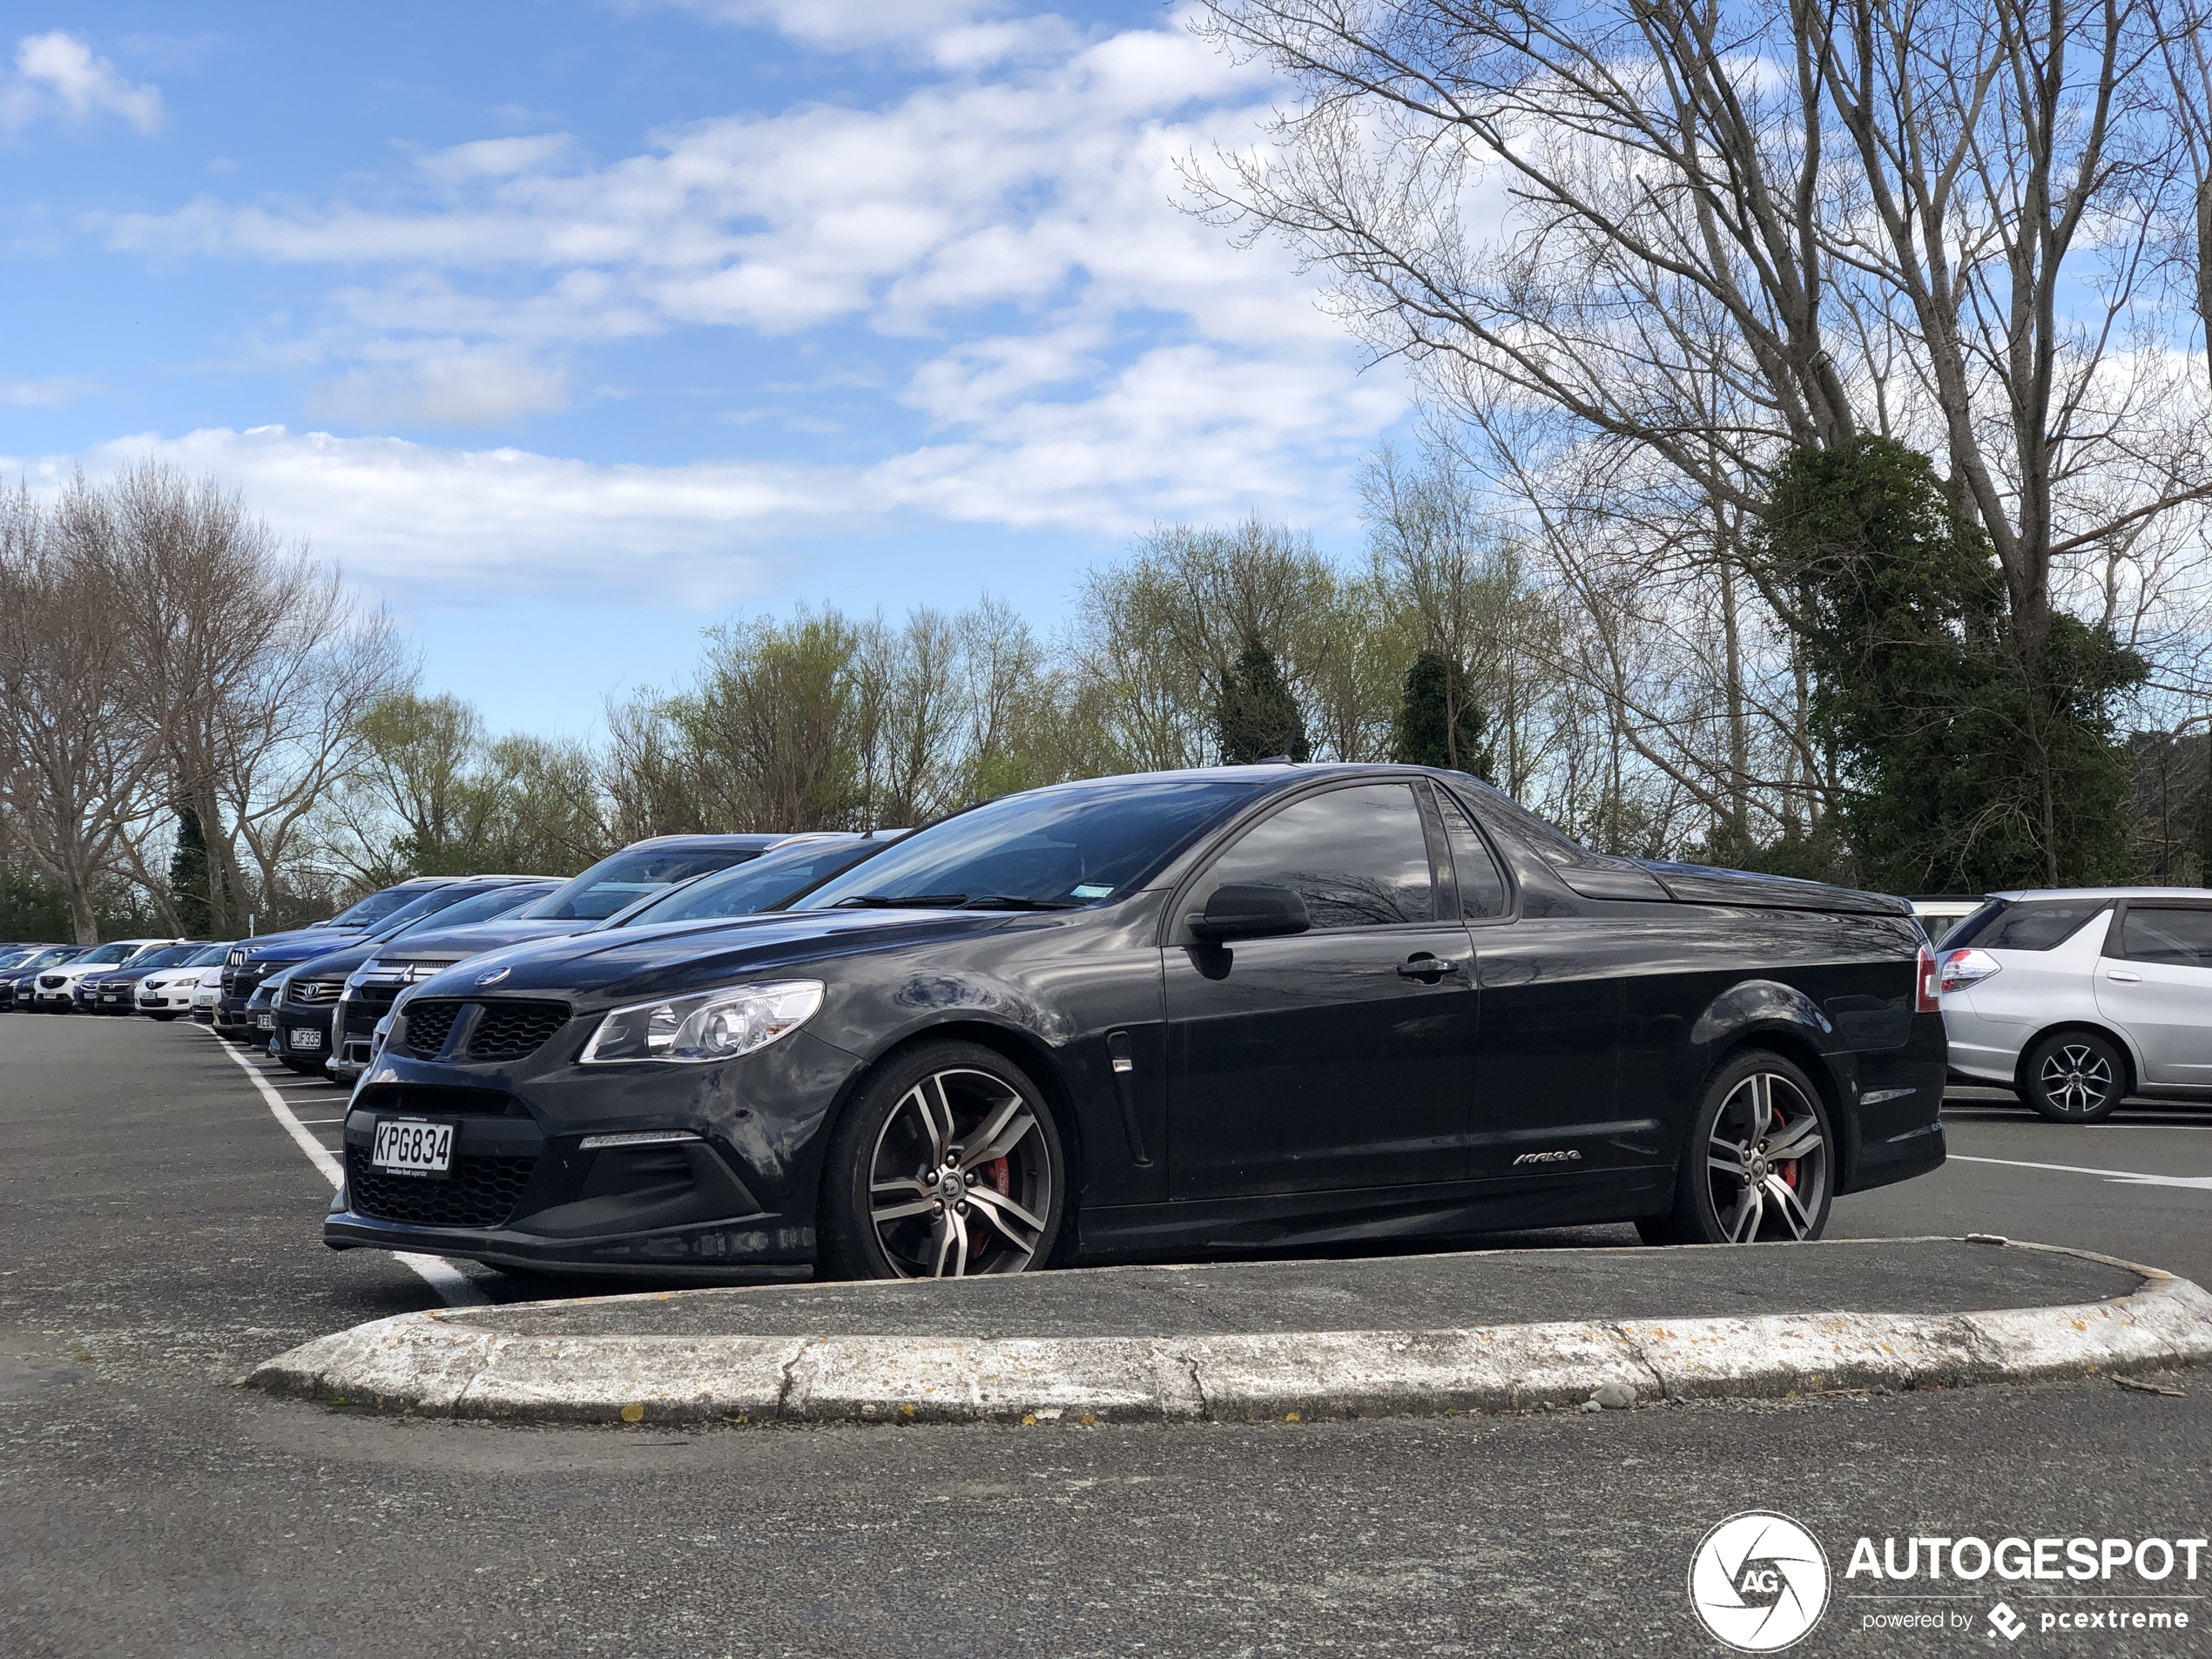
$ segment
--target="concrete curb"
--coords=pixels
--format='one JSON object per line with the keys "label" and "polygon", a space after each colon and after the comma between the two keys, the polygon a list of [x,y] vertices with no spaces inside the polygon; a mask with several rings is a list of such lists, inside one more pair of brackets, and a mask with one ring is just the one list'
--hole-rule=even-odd
{"label": "concrete curb", "polygon": [[260,1365],[243,1382],[273,1393],[323,1402],[451,1417],[570,1422],[842,1422],[1230,1421],[1515,1411],[1582,1404],[1608,1382],[1608,1400],[1779,1397],[1818,1390],[2067,1379],[2112,1370],[2163,1368],[2212,1361],[2212,1296],[2187,1279],[2088,1252],[1989,1238],[1974,1242],[2074,1256],[2123,1267],[2145,1281],[2130,1294],[2098,1303],[1935,1315],[1827,1312],[1651,1322],[1526,1324],[1446,1330],[1082,1338],[512,1336],[470,1325],[482,1310],[433,1311],[388,1318],[313,1340]]}

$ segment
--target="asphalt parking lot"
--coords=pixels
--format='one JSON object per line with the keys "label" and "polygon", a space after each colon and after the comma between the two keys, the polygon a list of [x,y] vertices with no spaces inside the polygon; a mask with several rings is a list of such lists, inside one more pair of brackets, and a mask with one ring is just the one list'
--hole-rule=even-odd
{"label": "asphalt parking lot", "polygon": [[[181,1024],[0,1015],[0,1389],[8,1429],[0,1464],[0,1652],[45,1654],[1346,1654],[1706,1652],[1683,1588],[1692,1548],[1724,1515],[1764,1507],[1804,1521],[1836,1557],[1837,1604],[1800,1653],[2013,1651],[1979,1627],[1993,1590],[1941,1603],[1841,1575],[1858,1535],[2202,1536],[2212,1485],[2212,1380],[2181,1374],[2182,1397],[2086,1383],[1512,1417],[1237,1426],[652,1430],[395,1420],[273,1399],[228,1386],[252,1364],[316,1333],[456,1298],[516,1298],[516,1286],[473,1267],[439,1288],[387,1256],[322,1250],[315,1229],[331,1186],[223,1044]],[[2057,1128],[1986,1094],[1952,1103],[1952,1163],[1933,1177],[1836,1204],[1833,1236],[1986,1232],[2087,1247],[2212,1281],[2212,1116],[2142,1106],[2094,1130]],[[2075,1585],[2006,1586],[2029,1623],[2017,1651],[2194,1652],[2212,1608],[2177,1575],[2162,1604],[2200,1615],[2188,1635],[2048,1635],[2034,1623]],[[311,1141],[334,1148],[344,1094],[277,1069],[264,1077]],[[1971,1633],[1870,1629],[1866,1620],[1901,1607],[1959,1609]],[[1529,1245],[1634,1242],[1627,1228],[1521,1237]]]}

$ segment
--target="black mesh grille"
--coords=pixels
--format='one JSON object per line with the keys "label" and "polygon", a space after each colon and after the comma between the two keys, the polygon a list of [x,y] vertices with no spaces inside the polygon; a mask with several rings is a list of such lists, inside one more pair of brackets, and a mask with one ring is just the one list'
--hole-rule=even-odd
{"label": "black mesh grille", "polygon": [[408,1006],[401,1026],[402,1041],[408,1050],[424,1056],[435,1056],[442,1049],[463,1004],[457,1001],[436,1000],[414,1001]]}
{"label": "black mesh grille", "polygon": [[564,1004],[530,1002],[489,1002],[482,1005],[477,1021],[467,1041],[466,1054],[472,1060],[517,1059],[535,1052],[568,1020],[568,1009]]}
{"label": "black mesh grille", "polygon": [[495,1089],[411,1084],[379,1084],[365,1089],[351,1104],[350,1109],[437,1116],[529,1116],[516,1097]]}
{"label": "black mesh grille", "polygon": [[493,1228],[502,1225],[511,1214],[536,1166],[536,1157],[455,1156],[449,1175],[445,1179],[395,1175],[375,1169],[364,1149],[348,1145],[347,1151],[348,1197],[352,1211],[363,1216],[424,1226]]}

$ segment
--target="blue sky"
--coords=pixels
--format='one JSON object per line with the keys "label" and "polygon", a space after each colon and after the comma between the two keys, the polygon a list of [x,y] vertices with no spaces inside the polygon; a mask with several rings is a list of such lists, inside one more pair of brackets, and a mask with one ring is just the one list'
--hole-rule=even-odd
{"label": "blue sky", "polygon": [[1253,141],[1275,87],[1191,37],[1177,9],[1140,3],[1038,9],[948,0],[691,0],[678,4],[513,0],[364,7],[72,3],[44,10],[11,2],[0,14],[0,237],[11,325],[0,338],[0,459],[37,486],[147,452],[225,477],[392,609],[422,650],[427,685],[473,698],[498,727],[588,732],[608,691],[676,678],[696,658],[698,629],[732,613],[827,600],[860,611],[1002,595],[1047,627],[1063,616],[1078,575],[1155,522],[1267,514],[1354,547],[1353,470],[1406,412],[1403,376],[1363,361],[1280,249],[1244,249],[1176,206],[1177,158]]}

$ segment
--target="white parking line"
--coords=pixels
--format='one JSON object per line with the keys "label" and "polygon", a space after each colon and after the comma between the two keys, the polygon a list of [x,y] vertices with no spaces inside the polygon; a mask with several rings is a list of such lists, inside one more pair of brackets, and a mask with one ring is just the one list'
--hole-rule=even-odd
{"label": "white parking line", "polygon": [[2076,1166],[1965,1156],[1952,1153],[1948,1161],[1982,1163],[2058,1172],[2078,1173],[2102,1177],[2115,1183],[2153,1185],[2212,1191],[2212,1177],[2179,1177]]}
{"label": "white parking line", "polygon": [[[314,1137],[252,1062],[230,1051],[226,1044],[223,1051],[248,1075],[278,1122],[334,1188],[343,1184],[345,1171],[336,1157]],[[443,1258],[416,1253],[394,1252],[395,1256],[428,1284],[449,1306],[488,1305],[489,1300],[471,1280]]]}

